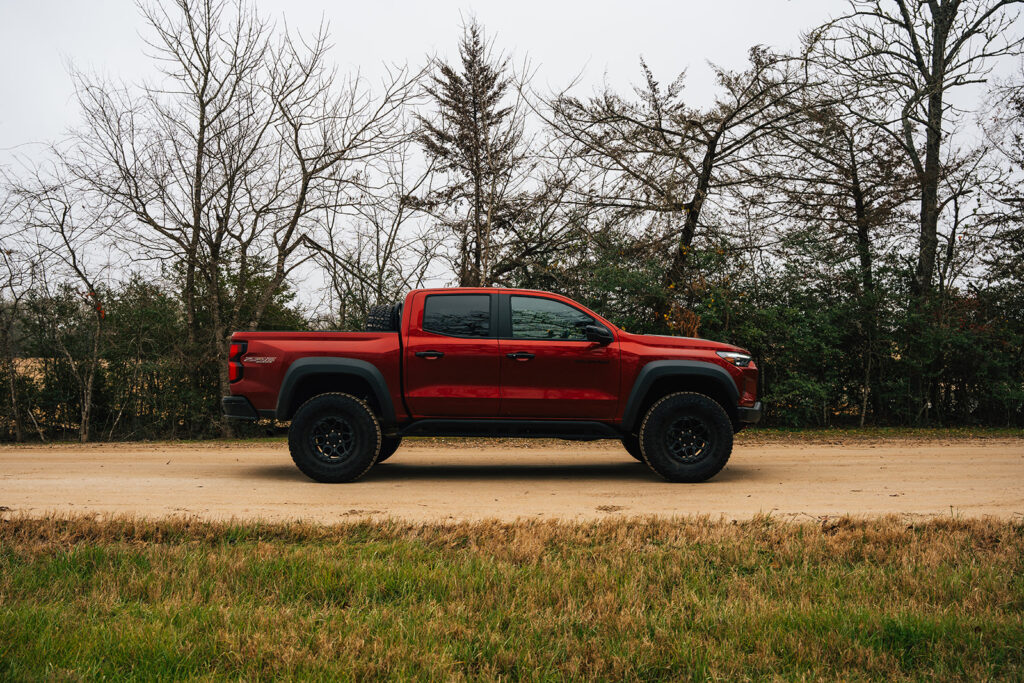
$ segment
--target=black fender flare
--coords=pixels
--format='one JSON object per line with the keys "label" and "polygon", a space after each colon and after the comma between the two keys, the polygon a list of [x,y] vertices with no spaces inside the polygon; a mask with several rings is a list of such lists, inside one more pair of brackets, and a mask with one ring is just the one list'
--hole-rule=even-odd
{"label": "black fender flare", "polygon": [[311,376],[344,376],[357,377],[367,382],[381,409],[381,421],[386,424],[394,424],[396,420],[394,409],[386,381],[378,368],[366,361],[356,359],[333,357],[306,357],[294,361],[287,370],[280,387],[275,415],[278,420],[286,421],[291,418],[298,406],[293,405],[295,390],[301,380]]}
{"label": "black fender flare", "polygon": [[711,362],[686,360],[663,360],[649,362],[640,369],[624,409],[622,427],[629,431],[640,417],[639,412],[648,392],[656,381],[669,376],[709,378],[714,381],[731,401],[731,406],[726,406],[726,411],[732,419],[736,417],[734,413],[739,400],[739,392],[731,375],[722,367]]}

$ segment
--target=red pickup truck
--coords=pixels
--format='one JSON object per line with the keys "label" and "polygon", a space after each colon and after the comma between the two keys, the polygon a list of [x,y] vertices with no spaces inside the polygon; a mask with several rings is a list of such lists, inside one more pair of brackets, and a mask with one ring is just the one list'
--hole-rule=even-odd
{"label": "red pickup truck", "polygon": [[406,435],[551,437],[576,440],[619,439],[631,455],[671,482],[705,481],[721,470],[731,454],[734,431],[759,420],[763,408],[757,400],[758,371],[748,351],[735,346],[701,339],[629,334],[576,302],[556,294],[530,290],[483,288],[412,290],[401,305],[375,308],[365,332],[238,332],[232,336],[229,368],[231,395],[223,398],[223,410],[230,419],[291,421],[288,446],[298,468],[312,479],[323,482],[350,482],[393,454]]}

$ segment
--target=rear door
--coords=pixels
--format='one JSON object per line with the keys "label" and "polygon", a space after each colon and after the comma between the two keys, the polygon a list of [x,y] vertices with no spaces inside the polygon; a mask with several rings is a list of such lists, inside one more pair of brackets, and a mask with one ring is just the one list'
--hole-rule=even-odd
{"label": "rear door", "polygon": [[426,293],[422,306],[414,306],[413,317],[405,342],[404,370],[406,402],[414,417],[454,418],[459,417],[494,417],[498,414],[500,395],[500,362],[497,334],[497,296],[492,293]]}
{"label": "rear door", "polygon": [[580,309],[558,300],[539,296],[501,294],[500,298],[501,322],[501,415],[510,418],[561,418],[607,420],[614,419],[617,410],[619,381],[619,350],[617,341],[603,346],[587,340],[583,328],[587,325],[601,323]]}

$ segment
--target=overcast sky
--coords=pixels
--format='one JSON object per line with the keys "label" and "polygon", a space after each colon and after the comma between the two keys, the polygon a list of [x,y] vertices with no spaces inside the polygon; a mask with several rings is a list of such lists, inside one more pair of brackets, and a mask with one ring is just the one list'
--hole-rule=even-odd
{"label": "overcast sky", "polygon": [[[789,50],[798,46],[800,33],[845,10],[846,0],[765,0],[585,1],[529,0],[473,2],[453,0],[384,0],[357,2],[314,0],[254,0],[262,14],[301,31],[314,31],[323,16],[330,24],[334,46],[333,59],[343,69],[359,69],[372,76],[383,62],[422,64],[427,54],[453,55],[462,17],[477,16],[498,46],[519,61],[528,56],[537,71],[535,86],[542,90],[561,88],[576,75],[582,73],[581,89],[588,92],[606,77],[613,86],[623,89],[638,78],[641,54],[664,83],[684,69],[688,72],[688,93],[695,103],[709,100],[714,87],[706,61],[742,68],[748,48],[759,43]],[[0,151],[32,153],[24,144],[57,139],[77,121],[67,63],[130,81],[148,76],[153,68],[142,56],[141,32],[145,30],[133,0],[0,0]]]}

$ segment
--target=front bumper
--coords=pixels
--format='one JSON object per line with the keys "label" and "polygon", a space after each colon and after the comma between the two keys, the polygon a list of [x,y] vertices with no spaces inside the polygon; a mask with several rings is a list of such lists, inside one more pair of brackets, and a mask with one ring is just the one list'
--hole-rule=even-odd
{"label": "front bumper", "polygon": [[224,414],[229,420],[248,421],[257,421],[260,417],[258,412],[247,398],[243,396],[226,396],[222,398],[222,410]]}
{"label": "front bumper", "polygon": [[737,421],[746,424],[754,424],[760,421],[763,411],[762,403],[758,401],[751,407],[737,407]]}

